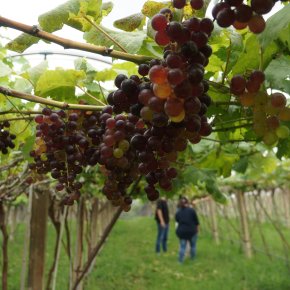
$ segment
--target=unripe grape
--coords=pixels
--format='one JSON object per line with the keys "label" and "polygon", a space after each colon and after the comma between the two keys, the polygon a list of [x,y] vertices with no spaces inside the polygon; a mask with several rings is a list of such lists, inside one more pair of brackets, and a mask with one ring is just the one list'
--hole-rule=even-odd
{"label": "unripe grape", "polygon": [[124,154],[123,150],[119,148],[116,148],[115,150],[114,148],[113,155],[115,158],[121,158]]}
{"label": "unripe grape", "polygon": [[289,137],[290,135],[290,130],[287,126],[283,125],[281,126],[279,126],[276,130],[275,132],[278,137],[282,139],[285,139]]}
{"label": "unripe grape", "polygon": [[271,146],[272,146],[278,141],[278,137],[275,132],[269,131],[268,132],[267,131],[263,137],[263,141],[266,145]]}
{"label": "unripe grape", "polygon": [[153,91],[155,95],[156,96],[162,99],[166,99],[167,98],[171,95],[172,91],[171,87],[168,83],[164,83],[162,84],[154,84],[153,87]]}
{"label": "unripe grape", "polygon": [[170,120],[175,123],[178,123],[184,120],[185,116],[185,112],[183,109],[180,114],[176,116],[170,116]]}

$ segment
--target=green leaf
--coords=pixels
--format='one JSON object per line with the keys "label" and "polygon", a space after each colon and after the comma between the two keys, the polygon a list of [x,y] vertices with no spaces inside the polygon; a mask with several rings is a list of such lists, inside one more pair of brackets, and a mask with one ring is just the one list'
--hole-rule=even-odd
{"label": "green leaf", "polygon": [[29,35],[23,33],[23,34],[20,35],[12,41],[7,44],[6,47],[7,49],[20,53],[24,52],[26,49],[34,44],[38,43],[40,39],[36,37]]}
{"label": "green leaf", "polygon": [[162,3],[155,1],[146,1],[143,6],[142,10],[141,11],[143,14],[144,15],[150,18],[154,16],[156,14],[163,8],[168,7],[170,3],[169,1],[167,2],[160,2]]}
{"label": "green leaf", "polygon": [[271,61],[269,65],[265,71],[266,79],[269,84],[271,88],[277,89],[287,93],[290,94],[290,56],[286,56],[282,55],[281,56]]}
{"label": "green leaf", "polygon": [[47,12],[39,16],[38,19],[39,23],[43,30],[47,31],[48,32],[53,32],[62,28],[65,22],[67,22],[69,18],[69,13],[72,13],[77,14],[80,8],[80,1],[78,0],[70,0],[66,2]]}
{"label": "green leaf", "polygon": [[258,39],[260,43],[262,48],[265,49],[269,46],[269,44],[279,37],[280,33],[285,29],[289,29],[288,28],[290,21],[290,5],[286,5],[286,6],[277,12],[268,19],[266,23],[266,27],[264,31],[258,36]]}
{"label": "green leaf", "polygon": [[75,93],[75,87],[79,82],[79,81],[84,79],[86,76],[84,71],[68,70],[58,69],[60,70],[49,70],[42,74],[37,82],[35,91],[37,95],[44,96],[49,96],[53,97],[57,100],[63,100],[68,101],[70,97],[74,97]]}
{"label": "green leaf", "polygon": [[139,27],[142,23],[144,19],[144,17],[142,13],[137,13],[132,15],[131,15],[121,19],[116,20],[113,24],[114,26],[115,27],[122,30],[130,32],[133,31]]}
{"label": "green leaf", "polygon": [[78,70],[82,70],[86,72],[86,73],[91,72],[95,72],[97,71],[95,67],[88,62],[86,58],[77,58],[74,62],[75,69]]}
{"label": "green leaf", "polygon": [[0,77],[2,77],[10,75],[12,71],[9,66],[5,64],[1,61],[0,62]]}
{"label": "green leaf", "polygon": [[33,87],[31,83],[26,79],[22,78],[17,78],[13,86],[13,87],[15,90],[30,94],[32,91]]}
{"label": "green leaf", "polygon": [[[260,60],[261,60],[259,56],[260,49],[260,45],[258,39],[256,35],[251,35],[246,41],[245,47],[243,52],[239,57],[236,63],[233,67],[232,71],[232,75],[238,74],[242,74],[248,70],[258,69],[260,65]],[[263,53],[263,68],[266,68],[271,61],[275,55],[279,50],[279,46],[276,43],[272,42],[265,49]]]}
{"label": "green leaf", "polygon": [[114,63],[110,69],[106,69],[102,71],[97,72],[95,78],[98,81],[102,81],[104,82],[110,80],[114,80],[118,73],[119,74],[124,74],[128,76],[136,74],[138,69],[136,65],[136,64],[129,62],[125,62],[121,63]]}
{"label": "green leaf", "polygon": [[203,187],[207,190],[209,194],[211,194],[216,201],[223,203],[226,201],[224,196],[219,189],[216,178],[215,171],[207,169],[198,169],[192,166],[188,166],[181,174],[183,179],[186,183],[186,185],[193,184],[201,188]]}
{"label": "green leaf", "polygon": [[30,151],[32,150],[35,143],[35,134],[32,134],[32,135],[26,138],[24,143],[21,149],[23,155],[25,159],[29,161],[33,161],[33,159],[30,155]]}
{"label": "green leaf", "polygon": [[48,66],[48,61],[44,60],[46,61],[43,61],[36,66],[29,69],[28,70],[27,72],[22,75],[24,77],[28,79],[29,79],[35,86],[38,80],[45,71],[47,70]]}
{"label": "green leaf", "polygon": [[[133,32],[120,32],[111,30],[102,26],[100,26],[110,37],[114,39],[116,43],[120,44],[129,53],[136,53],[139,51],[146,36],[145,32],[141,31]],[[114,47],[114,49],[120,51],[120,47],[117,45],[105,35],[97,30],[93,27],[90,31],[84,34],[84,38],[87,42],[98,45],[109,47]]]}
{"label": "green leaf", "polygon": [[249,162],[249,158],[247,157],[243,157],[234,164],[233,169],[237,172],[241,173],[245,173],[248,167]]}
{"label": "green leaf", "polygon": [[114,5],[112,2],[105,2],[107,3],[103,3],[102,6],[102,13],[103,17],[108,15],[112,10]]}

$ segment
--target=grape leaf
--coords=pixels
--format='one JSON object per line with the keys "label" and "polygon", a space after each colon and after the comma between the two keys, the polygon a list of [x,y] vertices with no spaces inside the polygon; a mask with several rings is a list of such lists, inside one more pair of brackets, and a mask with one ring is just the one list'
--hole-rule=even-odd
{"label": "grape leaf", "polygon": [[79,81],[84,79],[86,76],[84,71],[68,70],[58,69],[60,70],[48,70],[41,75],[37,82],[35,91],[37,95],[44,96],[49,96],[53,97],[57,100],[63,100],[67,101],[75,95],[75,87]]}
{"label": "grape leaf", "polygon": [[0,77],[8,76],[12,71],[9,66],[5,64],[1,61],[0,62]]}
{"label": "grape leaf", "polygon": [[[243,53],[241,53],[236,63],[233,67],[232,71],[232,75],[238,74],[242,74],[248,70],[254,69],[258,69],[260,64],[260,57],[256,57],[259,53],[260,49],[260,45],[258,39],[256,35],[251,35],[251,36],[247,38],[244,49]],[[263,68],[266,68],[280,48],[279,47],[276,43],[272,42],[266,47],[263,53]]]}
{"label": "grape leaf", "polygon": [[39,39],[39,38],[30,35],[24,34],[22,34],[20,35],[12,41],[7,44],[6,47],[7,49],[20,53],[24,52],[26,49],[34,44],[38,43]]}
{"label": "grape leaf", "polygon": [[247,157],[243,157],[240,159],[234,164],[233,169],[237,172],[241,173],[245,173],[248,167],[249,162],[249,158]]}
{"label": "grape leaf", "polygon": [[[139,51],[146,36],[145,32],[141,31],[133,32],[124,32],[114,31],[104,27],[100,26],[104,31],[120,45],[125,48],[128,53],[136,53]],[[122,49],[117,45],[104,34],[96,30],[93,26],[92,29],[84,34],[84,38],[87,42],[98,45],[109,47],[114,47],[114,49],[119,51]]]}
{"label": "grape leaf", "polygon": [[290,94],[290,56],[282,55],[281,56],[271,61],[266,70],[265,71],[266,78],[268,83],[269,83],[271,88],[277,89],[285,92],[289,94]]}
{"label": "grape leaf", "polygon": [[121,19],[114,21],[113,26],[117,28],[128,32],[133,31],[139,27],[140,27],[144,19],[144,17],[142,13],[137,13],[132,15],[131,15]]}
{"label": "grape leaf", "polygon": [[42,74],[47,70],[48,66],[48,62],[46,61],[47,60],[43,61],[36,66],[31,68],[26,71],[28,72],[23,73],[22,76],[28,79],[35,85]]}
{"label": "grape leaf", "polygon": [[279,37],[280,33],[285,29],[289,29],[288,28],[290,21],[290,5],[287,5],[284,7],[269,18],[266,23],[266,27],[264,31],[258,36],[258,39],[261,45],[262,49],[266,49],[269,45],[272,42]]}
{"label": "grape leaf", "polygon": [[13,86],[14,89],[25,93],[29,93],[29,95],[32,91],[33,87],[31,83],[26,79],[22,78],[17,78]]}
{"label": "grape leaf", "polygon": [[141,11],[143,14],[144,15],[150,18],[154,16],[156,14],[163,8],[168,7],[170,3],[169,1],[167,2],[148,1],[147,1],[146,1],[143,6],[142,10]]}

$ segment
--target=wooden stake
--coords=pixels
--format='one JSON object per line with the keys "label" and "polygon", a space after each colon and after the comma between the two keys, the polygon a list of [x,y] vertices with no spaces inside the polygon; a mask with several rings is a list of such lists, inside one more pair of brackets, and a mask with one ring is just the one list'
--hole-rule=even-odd
{"label": "wooden stake", "polygon": [[246,257],[251,258],[252,256],[252,247],[250,238],[249,227],[247,216],[247,211],[246,206],[244,193],[241,191],[239,191],[236,195],[237,199],[240,216],[241,229],[242,233],[243,247]]}
{"label": "wooden stake", "polygon": [[209,208],[210,212],[211,224],[212,232],[215,243],[218,244],[220,243],[218,229],[217,221],[216,208],[215,202],[211,199],[209,199]]}
{"label": "wooden stake", "polygon": [[30,226],[30,240],[29,263],[28,286],[28,290],[39,290],[43,289],[44,283],[45,252],[46,242],[46,232],[47,226],[48,208],[49,198],[48,191],[39,186],[33,193],[32,198],[32,208]]}

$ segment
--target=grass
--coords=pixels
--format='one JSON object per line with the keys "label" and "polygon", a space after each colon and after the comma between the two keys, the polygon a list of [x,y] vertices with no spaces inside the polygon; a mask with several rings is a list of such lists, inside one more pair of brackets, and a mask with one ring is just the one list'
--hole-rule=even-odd
{"label": "grass", "polygon": [[[101,252],[94,269],[87,280],[85,290],[158,290],[162,289],[171,290],[204,290],[290,290],[290,272],[283,261],[274,259],[270,261],[266,256],[258,254],[251,260],[245,258],[238,247],[231,245],[226,241],[216,247],[210,237],[206,232],[200,234],[197,246],[197,258],[191,262],[188,257],[182,265],[177,262],[178,242],[174,232],[174,224],[171,225],[168,245],[169,251],[165,254],[158,256],[154,253],[156,233],[155,221],[151,218],[136,218],[127,220],[119,220]],[[24,226],[20,225],[17,230],[14,241],[10,242],[9,249],[10,260],[9,271],[9,290],[19,290],[22,252],[23,244]],[[67,290],[68,278],[68,261],[62,248],[62,253],[57,280],[57,290]],[[47,263],[46,272],[51,264],[55,235],[50,224],[47,245]]]}

